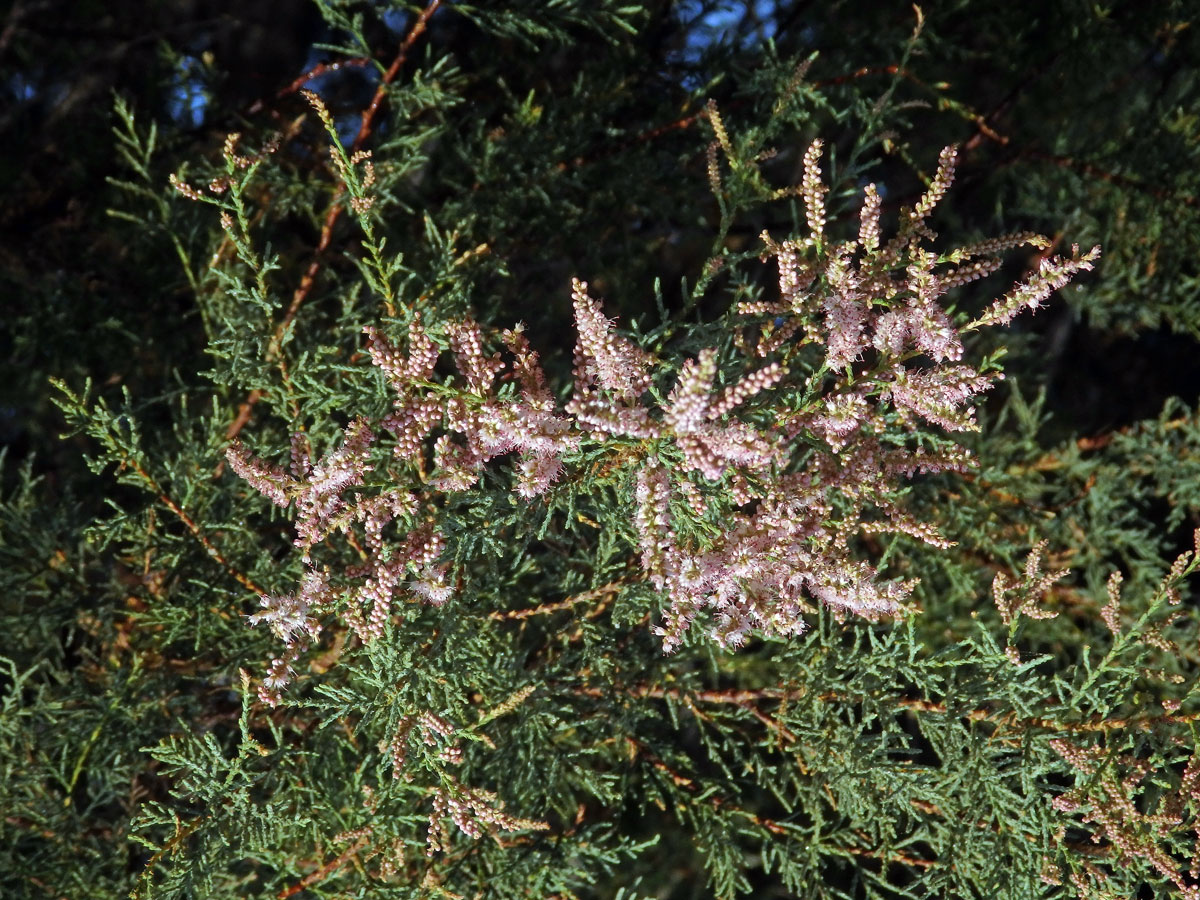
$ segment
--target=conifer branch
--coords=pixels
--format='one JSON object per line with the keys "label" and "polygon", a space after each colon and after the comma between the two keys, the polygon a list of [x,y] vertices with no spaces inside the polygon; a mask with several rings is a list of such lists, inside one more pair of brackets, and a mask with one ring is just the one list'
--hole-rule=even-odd
{"label": "conifer branch", "polygon": [[172,853],[198,830],[213,818],[211,813],[206,813],[194,817],[185,824],[176,816],[174,823],[174,831],[172,835],[149,859],[139,874],[137,886],[130,896],[135,900],[144,896],[144,892],[154,875],[155,868],[162,859]]}
{"label": "conifer branch", "polygon": [[[276,327],[266,353],[267,361],[275,361],[280,353],[283,339],[301,306],[311,292],[325,261],[325,255],[332,241],[335,227],[344,209],[345,183],[339,181],[333,193],[312,258],[303,274],[284,315]],[[441,0],[429,0],[428,4],[413,22],[391,64],[381,77],[380,82],[367,107],[362,113],[360,126],[350,148],[351,155],[359,151],[371,135],[375,119],[380,110],[388,88],[398,75],[413,46],[426,29],[429,21],[441,4]],[[226,440],[233,441],[248,421],[254,407],[263,397],[262,391],[255,388],[239,406],[236,416],[226,431]]]}
{"label": "conifer branch", "polygon": [[[17,200],[1,214],[17,250],[0,250],[17,304],[0,426],[10,457],[38,453],[0,475],[0,895],[238,898],[414,893],[432,897],[766,895],[1200,898],[1200,662],[1192,558],[1165,559],[1200,509],[1200,422],[1182,399],[1158,404],[1158,387],[1189,397],[1196,226],[1190,176],[1200,165],[1181,67],[1192,28],[1130,11],[1029,21],[1013,4],[977,4],[909,24],[858,15],[868,4],[745,4],[719,18],[704,4],[458,4],[442,29],[440,4],[318,2],[258,56],[252,10],[231,9],[254,65],[237,61],[220,23],[138,23],[129,31],[167,36],[154,59],[132,59],[116,111],[120,180],[89,168],[103,137],[54,96],[63,72],[85,72],[81,97],[112,68],[87,49],[108,31],[73,17],[43,25],[27,3],[0,38],[40,62],[7,87],[35,149],[7,149]],[[1090,318],[1046,364],[1039,341],[994,330],[1094,265],[1068,301]],[[1169,380],[1140,381],[1148,366],[1072,357],[1092,341],[1165,325],[1177,336],[1120,347],[1182,361]],[[57,374],[69,443],[55,443],[35,392]],[[251,620],[213,607],[213,581],[258,594]],[[975,236],[1002,209],[1066,228]],[[119,410],[64,387],[89,375],[129,392]],[[93,183],[112,186],[111,228],[86,236]],[[211,473],[215,420],[231,439],[223,464],[261,495]],[[236,442],[262,393],[277,407],[248,446]],[[213,155],[211,130],[256,98],[241,128]],[[1013,252],[1018,284],[975,294]],[[316,86],[311,115],[282,120],[291,95]],[[184,321],[156,314],[175,295],[201,304]],[[253,583],[268,570],[294,583],[273,595]],[[1031,87],[1053,77],[1054,101],[1035,105]],[[977,190],[950,191],[959,161]],[[1075,419],[1115,425],[1081,438]]]}
{"label": "conifer branch", "polygon": [[132,469],[144,483],[149,491],[181,522],[204,549],[208,556],[220,565],[226,573],[247,589],[257,594],[267,593],[248,576],[230,563],[189,514],[174,501],[137,459],[124,455],[122,465]]}

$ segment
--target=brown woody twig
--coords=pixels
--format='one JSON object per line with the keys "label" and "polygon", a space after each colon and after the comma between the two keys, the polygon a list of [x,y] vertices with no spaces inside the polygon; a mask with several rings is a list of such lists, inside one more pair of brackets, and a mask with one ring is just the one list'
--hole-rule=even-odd
{"label": "brown woody twig", "polygon": [[323,880],[343,865],[353,856],[366,846],[369,838],[364,835],[344,851],[340,855],[292,885],[281,890],[277,895],[278,900],[285,900],[315,883]]}
{"label": "brown woody twig", "polygon": [[[308,297],[325,262],[325,254],[332,241],[333,230],[343,211],[342,199],[346,190],[344,184],[338,184],[327,212],[313,257],[293,295],[291,303],[276,328],[266,354],[267,361],[272,361],[279,355],[283,339],[300,307]],[[411,26],[390,66],[384,73],[368,107],[363,111],[360,126],[350,149],[351,155],[361,149],[372,133],[373,126],[386,95],[387,88],[397,77],[413,45],[425,30],[430,19],[441,4],[441,0],[431,0]],[[226,432],[226,440],[233,440],[248,421],[253,408],[262,397],[262,390],[254,389],[239,407],[237,415]]]}

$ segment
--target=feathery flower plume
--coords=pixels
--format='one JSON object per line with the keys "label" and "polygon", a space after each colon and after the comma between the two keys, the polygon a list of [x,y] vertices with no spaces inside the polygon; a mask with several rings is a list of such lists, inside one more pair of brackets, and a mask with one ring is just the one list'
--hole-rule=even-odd
{"label": "feathery flower plume", "polygon": [[[383,421],[401,459],[433,459],[435,468],[419,490],[365,487],[375,435],[364,419],[350,423],[341,446],[313,465],[304,436],[294,438],[290,474],[233,445],[227,455],[234,470],[279,505],[297,500],[297,539],[309,572],[300,596],[266,597],[253,621],[269,623],[286,648],[272,663],[264,691],[272,697],[287,682],[301,649],[317,635],[312,612],[335,605],[311,554],[328,533],[361,525],[365,559],[348,573],[356,583],[339,600],[347,624],[365,641],[384,635],[398,590],[435,605],[449,598],[454,580],[436,515],[421,514],[436,493],[468,492],[492,459],[514,453],[512,489],[524,500],[536,498],[565,476],[581,446],[597,452],[620,438],[618,458],[634,459],[629,501],[643,571],[666,601],[660,633],[666,653],[678,647],[701,612],[712,616],[711,637],[734,648],[754,632],[782,636],[800,634],[813,603],[872,619],[900,613],[915,582],[887,580],[851,550],[854,535],[901,534],[939,548],[952,543],[903,508],[903,481],[918,474],[965,470],[971,456],[959,447],[932,451],[894,443],[931,425],[952,433],[976,427],[970,401],[1000,377],[963,364],[960,330],[938,300],[950,289],[995,271],[998,251],[1023,244],[1045,245],[1042,237],[1020,232],[938,255],[920,246],[933,235],[924,223],[952,182],[956,151],[946,147],[928,189],[885,246],[879,232],[880,196],[873,186],[866,189],[857,240],[827,245],[819,140],[805,152],[803,185],[810,238],[762,241],[779,268],[779,299],[740,303],[742,314],[761,317],[756,345],[740,333],[733,345],[762,359],[820,345],[825,365],[798,382],[780,359],[729,380],[717,349],[709,348],[684,361],[660,410],[648,398],[654,374],[665,368],[618,331],[581,280],[571,282],[576,337],[573,392],[561,412],[520,326],[498,336],[513,361],[507,366],[478,322],[447,322],[443,331],[459,375],[434,385],[439,349],[415,315],[404,353],[373,328],[366,329],[368,351],[393,391],[393,410]],[[1007,321],[1023,308],[1036,305],[1099,255],[1046,261],[1037,275],[1005,296],[966,329]],[[491,814],[446,794],[434,819],[453,817],[468,834]],[[741,407],[778,387],[785,401],[752,421],[734,416]],[[1011,587],[997,580],[997,603],[1006,603]],[[720,519],[724,532],[694,527]],[[431,847],[441,840],[431,819]]]}
{"label": "feathery flower plume", "polygon": [[612,321],[603,315],[600,304],[588,296],[586,283],[575,279],[571,285],[578,337],[576,347],[576,391],[586,393],[598,388],[610,392],[623,402],[632,402],[642,395],[650,385],[649,357],[629,341],[615,333]]}
{"label": "feathery flower plume", "polygon": [[913,220],[922,221],[927,218],[943,197],[953,182],[957,155],[957,147],[952,145],[943,149],[940,154],[938,168],[929,186],[912,211],[911,215]]}
{"label": "feathery flower plume", "polygon": [[864,200],[860,215],[860,227],[858,241],[859,245],[868,253],[878,250],[881,236],[880,227],[880,215],[882,199],[878,192],[875,183],[870,183],[864,190]]}
{"label": "feathery flower plume", "polygon": [[825,214],[824,195],[827,190],[821,179],[821,172],[819,161],[824,142],[816,138],[806,151],[803,160],[803,174],[801,186],[801,192],[805,202],[807,224],[814,239],[819,240],[824,236]]}
{"label": "feathery flower plume", "polygon": [[986,312],[963,329],[972,330],[980,327],[1008,323],[1025,309],[1035,310],[1055,291],[1066,285],[1077,272],[1093,270],[1093,263],[1100,255],[1100,246],[1094,247],[1087,253],[1080,257],[1078,245],[1073,245],[1071,258],[1065,260],[1059,257],[1043,258],[1038,270],[1027,282],[1017,285],[1014,289],[994,303]]}
{"label": "feathery flower plume", "polygon": [[273,501],[277,506],[286,507],[290,502],[289,492],[295,487],[296,481],[279,466],[268,464],[252,454],[240,442],[236,442],[226,450],[225,456],[232,470],[255,489]]}

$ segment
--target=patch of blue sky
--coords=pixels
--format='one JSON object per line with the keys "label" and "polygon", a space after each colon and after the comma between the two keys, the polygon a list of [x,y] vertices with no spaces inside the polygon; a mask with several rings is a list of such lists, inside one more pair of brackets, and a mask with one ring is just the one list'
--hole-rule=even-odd
{"label": "patch of blue sky", "polygon": [[381,18],[385,26],[394,34],[398,35],[405,32],[409,21],[409,16],[403,9],[392,7],[382,13]]}
{"label": "patch of blue sky", "polygon": [[[683,49],[674,56],[677,61],[691,67],[698,65],[710,48],[732,44],[739,50],[749,50],[774,37],[777,29],[778,0],[719,0],[715,3],[698,0],[685,0],[677,6],[676,17],[686,31]],[[697,75],[689,75],[685,80],[685,86],[693,89],[700,86]]]}
{"label": "patch of blue sky", "polygon": [[33,99],[37,93],[37,86],[32,78],[21,72],[15,72],[8,80],[7,87],[10,94],[16,101],[22,103]]}
{"label": "patch of blue sky", "polygon": [[196,56],[182,56],[178,64],[176,74],[168,88],[166,101],[167,113],[172,120],[185,127],[198,128],[203,125],[210,99],[203,75],[204,68],[202,63]]}
{"label": "patch of blue sky", "polygon": [[[357,136],[361,123],[361,109],[357,107],[347,112],[339,112],[339,104],[336,99],[348,79],[354,79],[354,84],[366,84],[373,91],[382,77],[375,65],[357,66],[341,68],[332,66],[304,82],[304,89],[314,92],[323,98],[333,114],[338,138],[344,145],[349,146]],[[323,62],[334,64],[342,57],[325,47],[316,46],[310,49],[301,71],[311,71]]]}
{"label": "patch of blue sky", "polygon": [[43,109],[54,109],[70,95],[70,84],[63,82],[47,81],[44,72],[27,73],[17,72],[9,76],[3,83],[3,89],[0,89],[0,103],[11,98],[12,104],[18,106],[28,103],[36,104]]}
{"label": "patch of blue sky", "polygon": [[343,146],[348,147],[352,145],[359,132],[362,121],[361,113],[353,112],[335,116],[334,121],[339,141]]}

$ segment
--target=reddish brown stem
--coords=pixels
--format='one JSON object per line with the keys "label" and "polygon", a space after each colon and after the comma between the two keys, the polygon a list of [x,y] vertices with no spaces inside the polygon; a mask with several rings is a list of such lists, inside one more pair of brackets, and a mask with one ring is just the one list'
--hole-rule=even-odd
{"label": "reddish brown stem", "polygon": [[604,601],[588,612],[588,617],[593,617],[603,610],[611,598],[630,580],[621,579],[592,590],[577,594],[560,601],[544,604],[534,607],[515,610],[495,611],[490,614],[490,618],[497,620],[519,620],[573,608],[578,603],[599,600]]}
{"label": "reddish brown stem", "polygon": [[162,488],[150,473],[136,460],[126,459],[124,463],[134,470],[157,496],[160,502],[164,505],[179,519],[198,542],[202,545],[209,556],[224,568],[226,572],[243,586],[257,594],[268,593],[248,576],[232,565],[221,553],[186,511],[175,502]]}
{"label": "reddish brown stem", "polygon": [[[682,788],[692,795],[699,793],[701,786],[691,778],[673,769],[649,749],[646,745],[631,737],[625,737],[633,756],[641,756],[654,768],[668,776],[675,785]],[[726,810],[746,817],[749,821],[776,836],[785,836],[794,834],[776,820],[760,816],[735,806],[719,796],[713,796],[706,799],[713,809]],[[925,868],[936,864],[936,862],[900,853],[893,853],[887,857],[889,861]],[[866,848],[846,847],[845,850],[853,854],[882,859],[881,853]]]}
{"label": "reddish brown stem", "polygon": [[[321,62],[294,80],[288,85],[276,92],[275,98],[279,99],[297,92],[313,79],[325,74],[347,68],[363,68],[371,62],[370,57],[358,57],[330,62]],[[262,110],[264,103],[260,98],[247,111],[252,114]]]}
{"label": "reddish brown stem", "polygon": [[[280,352],[283,339],[298,311],[309,295],[324,264],[326,252],[332,241],[333,231],[344,209],[342,202],[345,192],[345,184],[339,184],[335,190],[323,224],[319,240],[312,259],[294,293],[288,308],[276,328],[266,354],[267,361],[273,361]],[[351,155],[360,149],[370,137],[374,123],[386,96],[387,88],[396,78],[416,41],[426,29],[429,21],[441,4],[441,0],[431,0],[412,24],[389,68],[384,73],[368,107],[363,111],[361,124],[350,149]],[[234,439],[249,419],[253,407],[263,396],[262,391],[256,389],[249,394],[246,401],[239,406],[238,414],[226,433],[227,440]]]}
{"label": "reddish brown stem", "polygon": [[[1015,734],[1022,734],[1032,727],[1050,733],[1097,733],[1135,726],[1150,727],[1160,723],[1185,724],[1200,720],[1200,711],[1120,719],[1092,719],[1081,722],[1064,722],[1038,717],[1020,718],[1011,713],[1000,715],[985,709],[975,709],[959,714],[964,718],[974,721],[987,721]],[[789,691],[777,688],[688,691],[648,685],[631,685],[622,692],[634,697],[736,705],[752,710],[756,701],[788,701],[805,696],[805,691]],[[895,699],[897,706],[915,712],[945,715],[949,712],[944,704],[928,700],[900,697]],[[598,698],[605,696],[607,692],[600,688],[583,687],[575,689],[576,694]],[[831,692],[817,696],[820,701],[845,700],[842,695]]]}
{"label": "reddish brown stem", "polygon": [[1057,155],[1035,150],[1028,150],[1018,155],[1027,158],[1049,162],[1060,167],[1073,169],[1093,178],[1117,185],[1145,192],[1160,200],[1174,200],[1193,207],[1197,206],[1197,198],[1193,195],[1184,195],[1150,185],[1132,178],[1105,170],[1091,163],[1068,156]]}
{"label": "reddish brown stem", "polygon": [[139,879],[139,883],[130,896],[135,900],[142,896],[142,891],[157,864],[167,855],[175,852],[176,848],[211,818],[211,814],[204,814],[197,817],[185,825],[177,818],[175,824],[175,834],[152,856],[143,869]]}
{"label": "reddish brown stem", "polygon": [[884,66],[862,67],[850,73],[828,79],[814,81],[813,84],[818,87],[835,86],[863,77],[874,75],[897,75],[925,86],[906,70],[894,64]]}
{"label": "reddish brown stem", "polygon": [[277,895],[278,900],[285,900],[313,884],[323,880],[343,865],[353,856],[366,846],[368,840],[367,836],[363,836],[334,859],[308,875],[296,883],[280,891]]}

